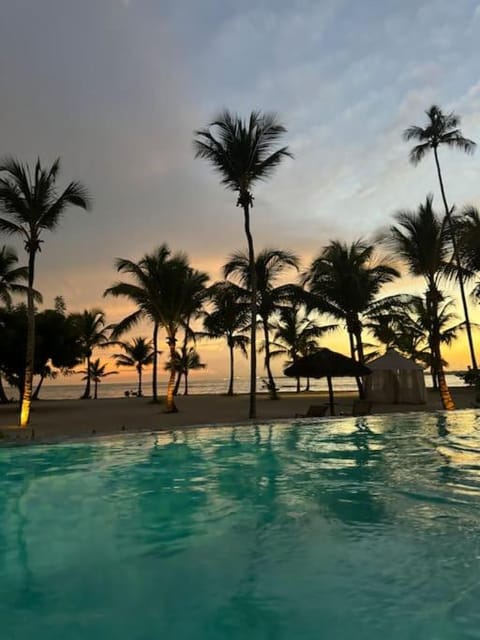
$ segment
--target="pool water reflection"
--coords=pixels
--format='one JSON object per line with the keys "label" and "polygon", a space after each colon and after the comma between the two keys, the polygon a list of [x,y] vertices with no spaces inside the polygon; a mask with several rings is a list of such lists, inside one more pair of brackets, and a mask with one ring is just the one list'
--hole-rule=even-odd
{"label": "pool water reflection", "polygon": [[416,414],[215,428],[101,439],[63,445],[0,449],[0,615],[3,639],[72,640],[172,638],[176,640],[259,639],[450,639],[480,638],[480,415],[475,410],[448,414]]}

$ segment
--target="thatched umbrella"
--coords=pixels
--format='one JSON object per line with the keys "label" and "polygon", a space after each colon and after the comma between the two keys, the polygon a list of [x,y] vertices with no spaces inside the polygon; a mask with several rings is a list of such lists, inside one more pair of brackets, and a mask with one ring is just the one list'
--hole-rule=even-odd
{"label": "thatched umbrella", "polygon": [[326,348],[322,348],[315,352],[298,360],[284,370],[284,375],[291,377],[308,377],[319,378],[326,377],[328,386],[330,410],[331,415],[335,415],[334,406],[334,398],[332,380],[333,377],[359,377],[370,374],[371,370],[367,367],[344,355]]}

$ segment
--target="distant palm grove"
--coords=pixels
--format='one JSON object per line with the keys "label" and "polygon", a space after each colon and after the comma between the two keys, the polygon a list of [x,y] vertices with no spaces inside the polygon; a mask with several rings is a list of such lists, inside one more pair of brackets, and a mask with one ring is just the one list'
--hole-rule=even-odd
{"label": "distant palm grove", "polygon": [[[6,385],[18,389],[20,426],[29,425],[31,404],[39,396],[44,379],[67,373],[79,373],[85,382],[82,399],[97,399],[101,380],[117,373],[119,368],[135,371],[138,383],[134,394],[162,404],[165,412],[177,412],[175,395],[188,392],[190,371],[206,368],[198,349],[198,340],[224,341],[229,377],[225,392],[233,396],[237,357],[248,357],[250,365],[249,417],[256,417],[256,386],[259,372],[273,401],[279,397],[272,365],[274,359],[288,365],[324,346],[332,332],[346,331],[351,357],[363,364],[391,347],[422,365],[428,372],[446,410],[456,408],[446,381],[442,348],[466,333],[472,372],[478,371],[469,307],[480,300],[480,213],[471,205],[459,210],[448,198],[440,155],[452,148],[471,155],[476,144],[461,134],[459,117],[432,105],[423,124],[409,127],[402,136],[411,144],[410,159],[414,166],[430,155],[432,159],[432,184],[427,185],[424,200],[411,210],[399,208],[386,231],[369,240],[358,238],[349,242],[334,238],[320,248],[310,264],[302,264],[301,257],[286,247],[256,247],[252,227],[255,186],[272,178],[279,165],[294,157],[283,141],[287,131],[274,114],[254,112],[245,120],[227,110],[194,134],[194,156],[206,160],[217,174],[221,185],[232,193],[232,204],[241,210],[237,228],[245,234],[245,247],[225,257],[222,281],[211,282],[208,274],[194,267],[186,254],[161,242],[141,256],[115,258],[116,274],[103,296],[120,298],[131,304],[131,312],[119,322],[110,325],[100,306],[71,313],[60,295],[51,308],[39,309],[43,298],[34,273],[40,249],[48,251],[48,232],[58,229],[64,216],[76,208],[90,210],[93,201],[85,186],[74,180],[61,186],[59,160],[47,168],[38,161],[32,168],[11,157],[0,162],[0,233],[23,242],[24,259],[9,244],[0,245],[0,403],[9,402]],[[402,273],[417,277],[422,283],[422,294],[385,295],[384,286],[399,280]],[[460,309],[446,293],[447,284],[458,287]],[[131,335],[140,321],[150,327],[149,336]],[[158,381],[163,376],[167,382],[166,399],[158,398]],[[296,380],[297,391],[308,390],[309,380]],[[441,200],[437,203],[431,194],[438,180]],[[144,378],[146,368],[152,373],[147,387]]]}

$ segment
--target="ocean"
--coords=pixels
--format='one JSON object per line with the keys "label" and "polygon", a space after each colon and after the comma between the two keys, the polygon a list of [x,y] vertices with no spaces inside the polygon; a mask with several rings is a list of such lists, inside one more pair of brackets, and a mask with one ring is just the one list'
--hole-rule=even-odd
{"label": "ocean", "polygon": [[[84,391],[84,383],[78,384],[57,384],[53,382],[45,382],[41,390],[40,399],[78,399]],[[189,393],[193,395],[198,394],[225,394],[228,387],[228,378],[214,379],[202,379],[198,377],[189,381]],[[126,391],[131,392],[136,390],[136,382],[122,382],[112,383],[99,383],[98,398],[113,398],[124,397]],[[340,391],[356,390],[356,384],[354,379],[346,378],[336,378],[334,382],[334,389]],[[277,377],[276,382],[280,390],[286,392],[294,392],[296,388],[296,382],[293,378]],[[239,377],[235,382],[234,393],[248,393],[249,387],[249,377]],[[317,380],[311,379],[310,391],[327,391],[327,384],[325,379]],[[447,382],[450,387],[464,386],[463,381],[457,376],[453,374],[447,374]],[[144,395],[150,395],[150,382],[147,378],[143,385]],[[166,393],[166,382],[161,381],[158,386],[158,393],[161,395]],[[262,386],[263,377],[257,380],[258,392],[267,392]],[[16,397],[16,392],[7,388],[6,392],[9,397]],[[425,378],[427,387],[431,386],[431,377],[426,374]],[[302,390],[306,381],[302,379]],[[184,393],[182,384],[180,394]]]}

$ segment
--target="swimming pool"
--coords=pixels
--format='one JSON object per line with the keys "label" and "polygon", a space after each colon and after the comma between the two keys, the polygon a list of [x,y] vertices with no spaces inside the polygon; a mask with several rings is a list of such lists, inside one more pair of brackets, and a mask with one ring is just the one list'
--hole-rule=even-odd
{"label": "swimming pool", "polygon": [[0,619],[2,640],[154,640],[203,640],[418,639],[422,640],[480,638],[480,413],[470,411],[447,414],[418,414],[191,430],[154,435],[127,436],[56,445],[0,449]]}

